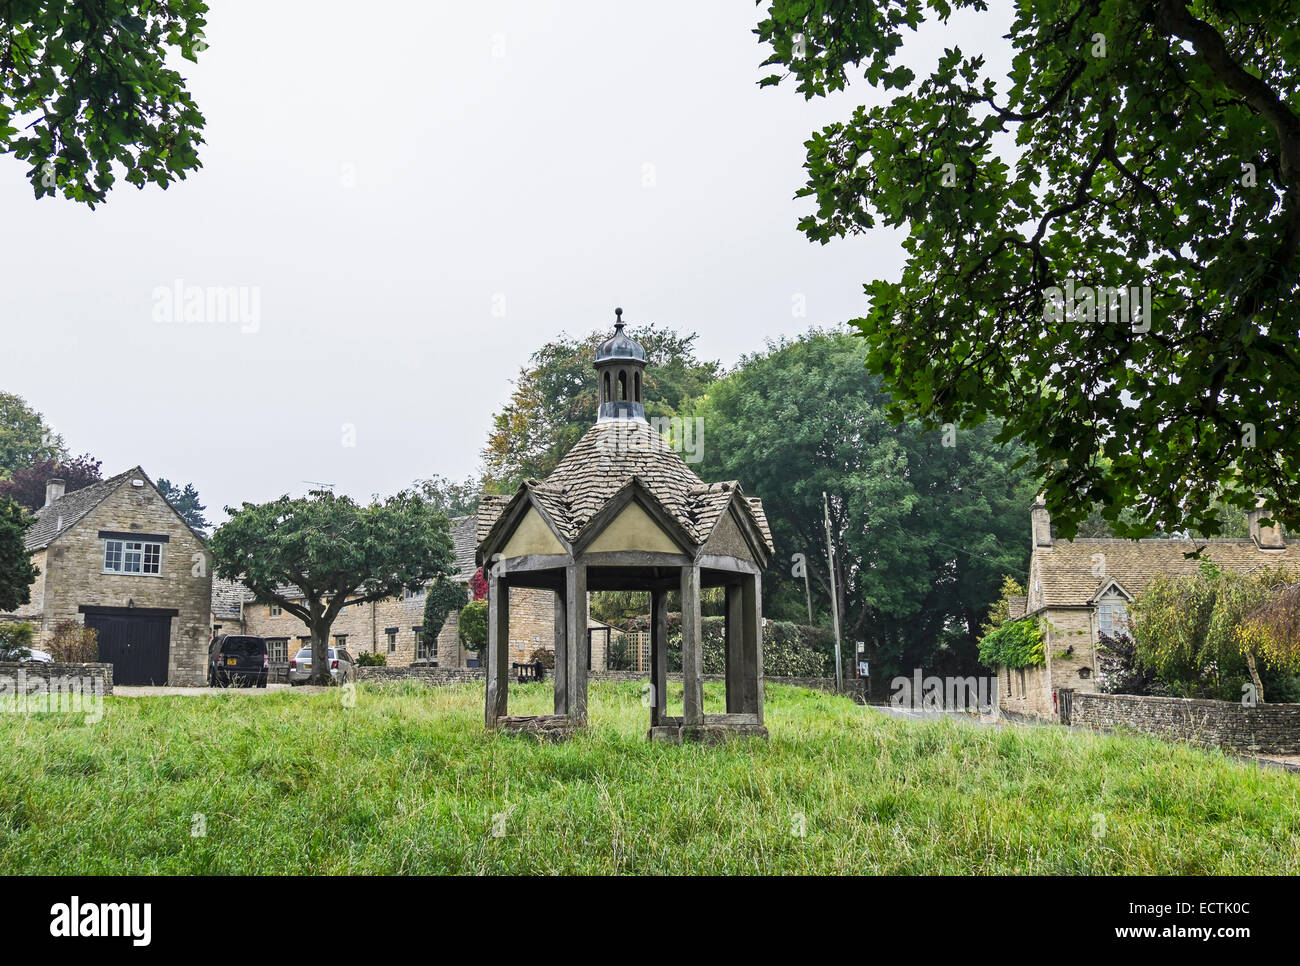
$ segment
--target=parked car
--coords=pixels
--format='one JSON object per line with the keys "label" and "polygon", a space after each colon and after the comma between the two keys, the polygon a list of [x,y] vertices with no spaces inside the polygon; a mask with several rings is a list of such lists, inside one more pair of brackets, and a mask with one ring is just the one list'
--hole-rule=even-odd
{"label": "parked car", "polygon": [[42,650],[34,649],[30,649],[28,658],[26,660],[27,662],[42,663],[53,663],[53,656]]}
{"label": "parked car", "polygon": [[[355,679],[356,659],[344,648],[329,647],[328,652],[331,678],[336,685]],[[312,649],[308,646],[299,650],[295,656],[290,660],[288,676],[290,685],[295,686],[305,683],[310,676],[312,664]]]}
{"label": "parked car", "polygon": [[265,639],[257,636],[239,635],[224,635],[210,644],[209,657],[209,687],[241,686],[266,688],[269,666],[269,659]]}

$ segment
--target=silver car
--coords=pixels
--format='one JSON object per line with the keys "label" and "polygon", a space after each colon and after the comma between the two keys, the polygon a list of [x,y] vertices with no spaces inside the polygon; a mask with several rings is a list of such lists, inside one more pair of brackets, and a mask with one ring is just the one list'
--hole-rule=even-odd
{"label": "silver car", "polygon": [[[341,684],[355,679],[355,660],[345,648],[329,647],[328,658],[330,665],[330,674],[334,684]],[[309,645],[299,650],[289,663],[288,677],[290,685],[295,686],[307,682],[312,670],[312,651]]]}

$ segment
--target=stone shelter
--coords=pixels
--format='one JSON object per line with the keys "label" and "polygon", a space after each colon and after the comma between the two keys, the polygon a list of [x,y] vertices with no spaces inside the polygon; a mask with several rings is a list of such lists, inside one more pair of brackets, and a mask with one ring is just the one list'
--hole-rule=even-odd
{"label": "stone shelter", "polygon": [[[646,350],[626,334],[619,308],[613,336],[599,346],[595,356],[598,408],[596,421],[544,481],[527,479],[512,496],[485,496],[479,508],[477,562],[484,567],[490,583],[485,720],[487,727],[552,731],[561,735],[587,722],[587,594],[597,590],[648,590],[651,600],[650,737],[671,740],[706,738],[725,733],[764,735],[761,575],[775,549],[760,499],[745,496],[738,482],[705,484],[646,420],[643,397]],[[513,595],[521,587],[551,596],[555,631],[554,714],[537,717],[508,715],[508,686]],[[705,714],[703,702],[700,593],[703,587],[726,587],[726,714]],[[667,714],[667,607],[669,591],[680,592],[682,619],[683,714],[678,718]]]}

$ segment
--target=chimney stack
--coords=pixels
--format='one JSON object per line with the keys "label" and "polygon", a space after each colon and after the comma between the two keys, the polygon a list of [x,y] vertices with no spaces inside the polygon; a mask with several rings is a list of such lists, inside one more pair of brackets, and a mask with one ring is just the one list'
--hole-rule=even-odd
{"label": "chimney stack", "polygon": [[48,506],[63,496],[65,491],[65,481],[61,479],[52,479],[47,481],[45,502],[45,506]]}
{"label": "chimney stack", "polygon": [[1040,493],[1031,509],[1031,527],[1033,546],[1038,547],[1050,547],[1052,543],[1050,514],[1047,509],[1044,494]]}
{"label": "chimney stack", "polygon": [[1272,519],[1269,524],[1262,524],[1261,520],[1269,515],[1265,507],[1266,500],[1260,497],[1254,510],[1249,511],[1247,515],[1250,537],[1257,547],[1268,550],[1281,550],[1285,548],[1285,542],[1281,524]]}

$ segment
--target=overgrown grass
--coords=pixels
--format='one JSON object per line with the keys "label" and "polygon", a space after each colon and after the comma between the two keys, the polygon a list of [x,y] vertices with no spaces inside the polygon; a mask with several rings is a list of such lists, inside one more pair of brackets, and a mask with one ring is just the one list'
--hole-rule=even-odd
{"label": "overgrown grass", "polygon": [[[337,693],[107,699],[104,720],[90,727],[75,715],[0,715],[0,873],[1161,873],[1300,873],[1300,777],[1241,764],[1223,756],[1141,738],[1090,736],[1053,728],[985,727],[960,721],[898,721],[830,695],[768,684],[769,740],[710,746],[649,744],[639,685],[593,684],[590,732],[560,745],[483,731],[481,686],[427,689],[419,685],[361,686],[355,708],[343,708]],[[548,712],[551,692],[547,684],[511,688],[511,713]],[[191,835],[203,815],[207,835]]]}

